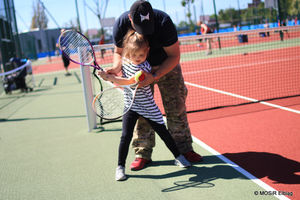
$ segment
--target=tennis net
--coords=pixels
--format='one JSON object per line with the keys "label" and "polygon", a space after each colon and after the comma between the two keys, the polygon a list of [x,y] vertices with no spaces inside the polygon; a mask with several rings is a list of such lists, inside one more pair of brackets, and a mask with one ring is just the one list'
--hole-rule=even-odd
{"label": "tennis net", "polygon": [[[283,27],[257,30],[253,31],[244,31],[184,37],[179,38],[181,54],[181,66],[185,82],[188,89],[188,95],[186,100],[187,112],[194,112],[230,106],[241,105],[256,102],[296,96],[300,96],[300,26],[291,26],[289,27]],[[105,67],[112,65],[113,44],[95,46],[98,62]],[[161,98],[157,86],[155,86],[155,98],[158,105],[163,110]],[[210,42],[211,48],[211,53],[208,49],[208,42]],[[93,92],[97,93],[97,89]]]}

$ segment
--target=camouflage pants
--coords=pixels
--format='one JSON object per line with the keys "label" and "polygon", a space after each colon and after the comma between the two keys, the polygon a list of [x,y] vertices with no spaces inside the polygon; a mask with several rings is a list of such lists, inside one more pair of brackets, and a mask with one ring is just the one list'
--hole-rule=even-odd
{"label": "camouflage pants", "polygon": [[[187,89],[184,82],[180,65],[177,65],[174,69],[159,80],[158,85],[162,97],[163,105],[165,110],[167,121],[167,126],[170,133],[174,139],[177,146],[180,152],[183,153],[193,150],[192,145],[192,139],[186,113],[186,107],[185,102],[187,95]],[[155,145],[155,136],[154,132],[150,126],[144,118],[140,117],[135,127],[132,144],[137,157],[141,157],[147,159],[151,159],[152,149]]]}

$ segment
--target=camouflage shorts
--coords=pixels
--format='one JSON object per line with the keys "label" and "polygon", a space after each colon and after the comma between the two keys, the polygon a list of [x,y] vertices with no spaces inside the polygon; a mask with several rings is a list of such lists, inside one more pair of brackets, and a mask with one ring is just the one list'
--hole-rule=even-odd
{"label": "camouflage shorts", "polygon": [[[170,133],[174,139],[176,144],[178,148],[181,153],[185,153],[192,150],[192,139],[186,113],[186,107],[185,102],[187,95],[187,89],[184,82],[180,65],[177,65],[173,70],[159,80],[158,85],[162,98],[167,120],[167,126]],[[137,157],[142,157],[146,159],[151,159],[152,149],[155,145],[155,137],[154,132],[146,120],[140,117],[135,128],[132,145],[135,151]]]}

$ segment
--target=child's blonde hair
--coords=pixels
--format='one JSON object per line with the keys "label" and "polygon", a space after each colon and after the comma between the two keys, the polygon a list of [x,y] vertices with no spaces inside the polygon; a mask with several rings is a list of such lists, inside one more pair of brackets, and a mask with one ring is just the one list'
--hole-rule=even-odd
{"label": "child's blonde hair", "polygon": [[123,56],[127,58],[130,58],[130,55],[141,49],[144,49],[149,48],[149,44],[147,39],[146,39],[144,35],[140,34],[133,30],[129,30],[125,36],[123,43]]}

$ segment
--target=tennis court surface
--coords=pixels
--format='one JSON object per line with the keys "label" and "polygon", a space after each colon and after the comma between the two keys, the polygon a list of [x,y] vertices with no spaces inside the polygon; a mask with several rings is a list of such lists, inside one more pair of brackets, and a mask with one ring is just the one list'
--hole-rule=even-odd
{"label": "tennis court surface", "polygon": [[[133,172],[129,170],[129,166],[134,157],[131,150],[126,165],[129,178],[126,182],[115,182],[114,176],[117,160],[117,149],[121,132],[121,122],[108,123],[88,133],[80,71],[77,65],[71,65],[72,76],[65,77],[60,63],[60,58],[33,67],[36,87],[34,91],[26,94],[15,92],[11,95],[0,95],[1,110],[0,115],[0,199],[165,199],[300,199],[300,158],[299,143],[300,120],[299,87],[300,68],[299,60],[300,32],[297,28],[288,30],[289,36],[285,34],[282,42],[279,30],[272,29],[269,37],[262,37],[257,33],[247,33],[248,42],[239,42],[237,35],[220,35],[212,38],[213,55],[205,56],[205,44],[198,42],[200,38],[187,38],[181,41],[182,61],[182,69],[189,92],[187,103],[190,126],[194,139],[194,150],[204,156],[204,161],[188,169],[181,169],[173,165],[173,158],[158,137],[152,158],[154,162],[144,170]],[[107,65],[111,64],[111,50],[107,50],[102,64]]]}

